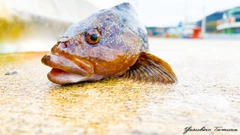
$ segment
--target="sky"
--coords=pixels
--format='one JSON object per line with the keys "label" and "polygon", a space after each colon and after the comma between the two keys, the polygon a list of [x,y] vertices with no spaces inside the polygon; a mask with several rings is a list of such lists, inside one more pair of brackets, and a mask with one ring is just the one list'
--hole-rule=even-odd
{"label": "sky", "polygon": [[115,5],[119,4],[123,2],[128,2],[132,4],[138,14],[139,18],[145,26],[157,26],[161,27],[172,26],[177,26],[179,22],[194,22],[199,20],[203,18],[203,16],[210,14],[216,11],[219,11],[238,6],[240,6],[240,0],[87,0],[91,3],[97,7],[101,9],[105,8],[109,8]]}

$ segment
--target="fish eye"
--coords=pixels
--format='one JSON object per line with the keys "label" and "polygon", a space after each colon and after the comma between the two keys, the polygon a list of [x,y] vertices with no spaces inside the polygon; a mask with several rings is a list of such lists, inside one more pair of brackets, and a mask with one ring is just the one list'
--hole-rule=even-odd
{"label": "fish eye", "polygon": [[101,37],[98,31],[94,29],[88,31],[86,36],[86,40],[89,44],[93,45],[97,44],[100,40]]}

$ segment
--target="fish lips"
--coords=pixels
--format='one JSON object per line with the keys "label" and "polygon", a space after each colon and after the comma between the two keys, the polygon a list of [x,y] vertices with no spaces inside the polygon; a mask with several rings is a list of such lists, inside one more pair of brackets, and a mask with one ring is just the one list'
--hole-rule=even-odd
{"label": "fish lips", "polygon": [[[48,79],[53,82],[59,84],[63,84],[74,83],[82,80],[87,77],[91,76],[93,72],[93,70],[89,70],[89,69],[92,69],[91,66],[78,59],[71,60],[66,58],[63,56],[55,54],[50,53],[43,56],[42,60],[42,63],[48,66],[53,68],[48,74]],[[76,62],[77,60],[78,64]],[[80,67],[79,65],[80,62]],[[87,69],[88,69],[88,71],[86,70]]]}

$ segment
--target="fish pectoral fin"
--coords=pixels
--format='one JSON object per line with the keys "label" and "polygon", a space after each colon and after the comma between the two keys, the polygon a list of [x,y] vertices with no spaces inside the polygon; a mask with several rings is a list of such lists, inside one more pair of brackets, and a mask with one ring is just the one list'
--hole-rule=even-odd
{"label": "fish pectoral fin", "polygon": [[149,53],[142,52],[139,57],[135,64],[132,66],[130,68],[126,73],[121,76],[123,78],[130,80],[137,81],[143,83],[161,83],[166,84],[173,83],[177,82],[177,78],[175,74],[172,70],[170,65],[168,63],[161,59]]}

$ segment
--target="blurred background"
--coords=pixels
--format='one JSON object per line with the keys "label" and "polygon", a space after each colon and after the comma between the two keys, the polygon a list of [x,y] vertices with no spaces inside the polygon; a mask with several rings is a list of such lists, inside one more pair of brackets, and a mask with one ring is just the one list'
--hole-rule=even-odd
{"label": "blurred background", "polygon": [[93,13],[104,8],[109,8],[123,2],[127,2],[131,3],[137,12],[140,19],[147,28],[149,37],[160,38],[196,39],[207,40],[207,39],[226,40],[240,40],[240,0],[161,0],[100,0],[42,0],[0,0],[0,53],[22,52],[31,51],[48,51],[54,45],[56,41],[64,32],[68,26],[81,20]]}

